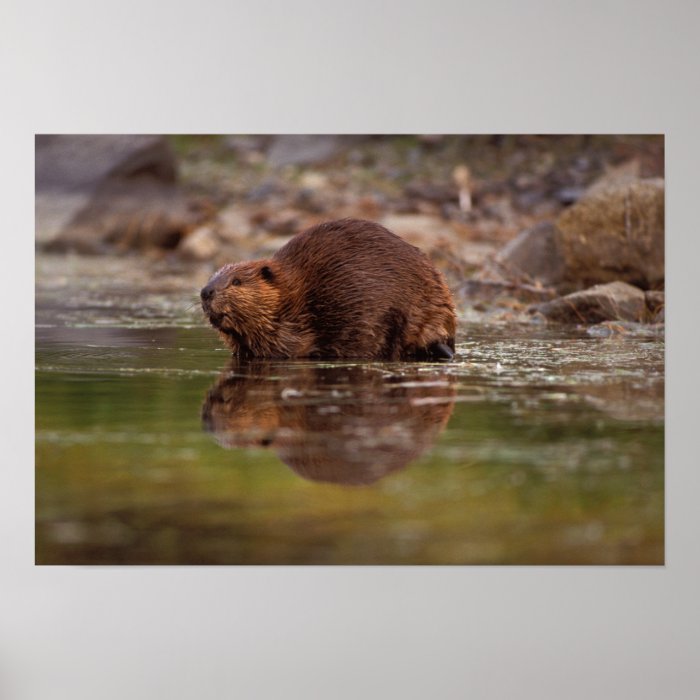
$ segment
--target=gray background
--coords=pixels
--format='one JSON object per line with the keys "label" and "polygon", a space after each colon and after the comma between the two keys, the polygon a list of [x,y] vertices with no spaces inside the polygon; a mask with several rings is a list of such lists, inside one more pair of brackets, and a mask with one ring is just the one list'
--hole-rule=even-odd
{"label": "gray background", "polygon": [[[230,2],[6,2],[0,19],[2,244],[3,366],[0,491],[1,571],[0,576],[0,695],[4,698],[318,698],[391,697],[424,698],[694,698],[700,696],[698,526],[698,351],[697,300],[699,143],[698,40],[700,4],[692,2],[432,2]],[[34,568],[33,562],[33,136],[35,132],[664,132],[667,136],[668,335],[667,432],[667,566],[657,568]]]}

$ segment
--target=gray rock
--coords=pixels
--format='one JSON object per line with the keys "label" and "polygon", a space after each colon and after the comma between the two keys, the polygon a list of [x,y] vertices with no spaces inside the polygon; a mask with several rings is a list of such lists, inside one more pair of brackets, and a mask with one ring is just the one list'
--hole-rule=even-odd
{"label": "gray rock", "polygon": [[618,281],[600,285],[559,298],[533,308],[550,320],[566,323],[599,323],[605,321],[635,321],[640,322],[646,320],[648,314],[644,292],[638,288],[623,282]]}
{"label": "gray rock", "polygon": [[96,254],[114,250],[122,251],[156,248],[168,250],[176,248],[184,236],[204,221],[207,215],[194,209],[178,189],[146,177],[128,181],[114,180],[106,184],[91,196],[88,202],[56,236],[44,244],[46,250],[56,252],[74,251],[86,254]]}
{"label": "gray rock", "polygon": [[564,257],[561,251],[558,231],[552,223],[542,223],[522,232],[499,252],[495,259],[497,265],[509,279],[524,279],[531,282],[540,282],[545,285],[557,285],[564,279],[565,273]]}
{"label": "gray rock", "polygon": [[100,253],[112,248],[122,249],[155,247],[169,249],[176,247],[184,236],[202,222],[206,215],[205,211],[192,205],[176,185],[176,163],[167,139],[153,136],[36,136],[36,242],[47,250],[60,251],[73,250],[84,253]]}
{"label": "gray rock", "polygon": [[147,174],[163,182],[175,182],[177,169],[174,155],[167,140],[160,136],[120,135],[36,135],[35,140],[35,185],[37,191],[93,191],[110,178],[126,178]]}
{"label": "gray rock", "polygon": [[35,192],[35,241],[38,246],[45,247],[60,236],[63,230],[67,228],[79,212],[87,206],[90,200],[90,193],[82,191],[61,191],[43,190]]}
{"label": "gray rock", "polygon": [[287,165],[296,165],[320,163],[328,160],[338,153],[342,145],[342,140],[339,136],[327,135],[283,135],[275,137],[267,155],[269,164],[275,167]]}

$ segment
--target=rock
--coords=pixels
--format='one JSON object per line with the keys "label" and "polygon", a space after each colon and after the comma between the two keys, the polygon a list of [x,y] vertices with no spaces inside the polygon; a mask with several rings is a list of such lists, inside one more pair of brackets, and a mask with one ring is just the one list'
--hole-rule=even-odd
{"label": "rock", "polygon": [[113,249],[124,251],[132,249],[141,250],[150,248],[175,249],[183,237],[205,219],[206,215],[191,206],[178,189],[147,177],[124,181],[111,181],[98,189],[90,198],[88,202],[57,235],[45,244],[45,250],[57,252],[74,251],[86,254],[98,254]]}
{"label": "rock", "polygon": [[618,281],[597,286],[559,298],[533,308],[550,320],[566,323],[599,323],[605,321],[644,321],[647,317],[645,294],[642,290],[626,283]]}
{"label": "rock", "polygon": [[645,289],[658,286],[664,282],[664,188],[663,180],[636,180],[623,185],[616,184],[630,175],[626,172],[613,174],[604,188],[595,187],[593,195],[589,195],[561,214],[555,223],[543,223],[522,232],[498,253],[493,266],[499,275],[510,281],[533,281],[555,286],[561,291],[571,291],[592,285],[621,280]]}
{"label": "rock", "polygon": [[198,228],[184,238],[178,247],[178,251],[184,258],[199,261],[204,261],[213,259],[219,251],[221,246],[221,242],[212,227],[204,225]]}
{"label": "rock", "polygon": [[[111,179],[127,178],[147,173],[166,182],[172,182],[176,174],[176,166],[172,151],[164,138],[155,136],[36,135],[35,142],[35,235],[37,244],[43,246],[59,238],[81,211],[87,207],[96,191]],[[88,248],[100,247],[94,241]]]}
{"label": "rock", "polygon": [[541,223],[530,229],[523,231],[497,254],[495,262],[500,271],[509,279],[522,279],[532,282],[539,282],[545,285],[557,285],[564,279],[565,273],[564,259],[559,242],[559,232],[552,223]]}
{"label": "rock", "polygon": [[176,161],[168,142],[164,137],[132,135],[36,135],[35,140],[35,183],[37,191],[94,191],[109,178],[127,178],[149,174],[158,181],[174,183],[176,177]]}
{"label": "rock", "polygon": [[166,138],[151,136],[37,136],[35,153],[36,167],[36,240],[44,249],[56,251],[74,250],[85,253],[99,253],[111,249],[175,248],[183,237],[209,216],[206,209],[187,199],[175,183],[176,175],[175,159]]}
{"label": "rock", "polygon": [[612,187],[586,197],[562,213],[557,220],[558,239],[565,266],[565,283],[573,288],[617,280],[628,282],[646,289],[657,287],[664,282],[664,182],[658,180],[639,180],[627,185]]}
{"label": "rock", "polygon": [[330,159],[340,151],[344,141],[339,136],[329,135],[282,135],[275,137],[268,152],[267,157],[269,164],[274,167],[289,165],[297,165],[321,163]]}
{"label": "rock", "polygon": [[81,210],[87,206],[90,200],[90,193],[77,191],[56,191],[48,190],[40,191],[35,192],[35,241],[38,246],[45,247],[58,238],[62,232],[71,222]]}

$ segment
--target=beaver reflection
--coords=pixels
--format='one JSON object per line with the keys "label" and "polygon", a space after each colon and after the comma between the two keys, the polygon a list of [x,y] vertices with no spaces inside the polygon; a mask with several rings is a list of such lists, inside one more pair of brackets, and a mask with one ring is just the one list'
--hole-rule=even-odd
{"label": "beaver reflection", "polygon": [[456,390],[453,379],[442,374],[417,371],[415,366],[398,375],[379,367],[334,365],[324,366],[277,364],[263,361],[243,362],[234,359],[207,394],[202,410],[203,425],[224,448],[260,446],[272,446],[282,461],[303,478],[316,481],[358,485],[371,484],[389,473],[402,469],[430,447],[447,423],[452,412]]}

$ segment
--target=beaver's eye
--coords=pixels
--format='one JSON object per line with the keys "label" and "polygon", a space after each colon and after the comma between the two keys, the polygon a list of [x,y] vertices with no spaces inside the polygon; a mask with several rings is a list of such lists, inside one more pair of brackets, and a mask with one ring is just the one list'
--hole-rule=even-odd
{"label": "beaver's eye", "polygon": [[234,286],[240,286],[241,284],[241,283],[240,279],[236,278],[232,280],[231,285]]}

